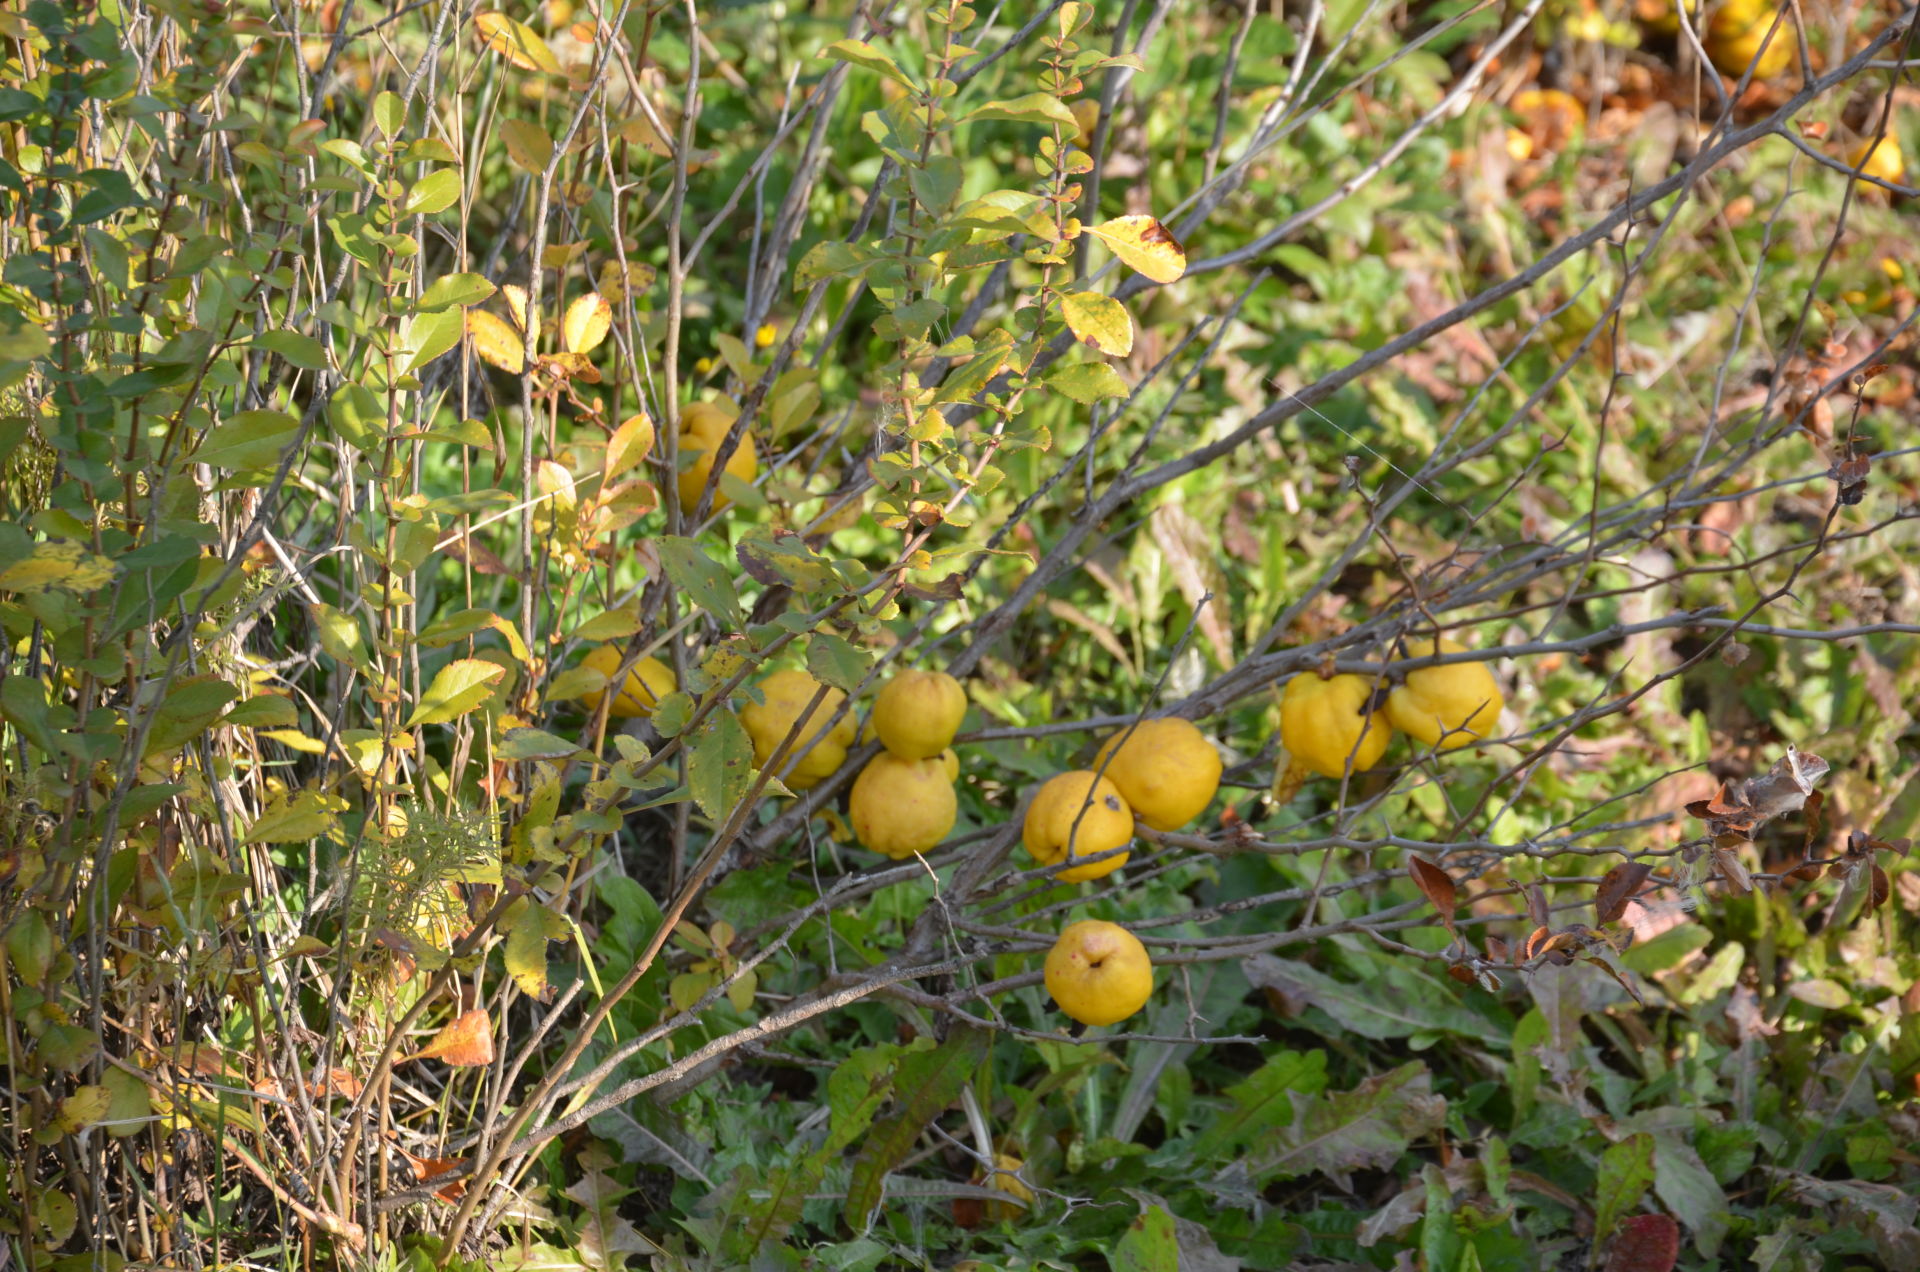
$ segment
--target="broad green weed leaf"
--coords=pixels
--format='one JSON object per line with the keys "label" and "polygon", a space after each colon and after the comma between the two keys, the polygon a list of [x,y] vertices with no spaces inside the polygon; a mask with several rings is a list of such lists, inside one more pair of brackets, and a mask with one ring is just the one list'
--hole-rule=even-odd
{"label": "broad green weed leaf", "polygon": [[1078,132],[1078,124],[1068,106],[1053,95],[1045,92],[1035,92],[1011,100],[993,100],[977,106],[960,117],[960,123],[999,121],[1024,122],[1059,125],[1069,130],[1070,135]]}

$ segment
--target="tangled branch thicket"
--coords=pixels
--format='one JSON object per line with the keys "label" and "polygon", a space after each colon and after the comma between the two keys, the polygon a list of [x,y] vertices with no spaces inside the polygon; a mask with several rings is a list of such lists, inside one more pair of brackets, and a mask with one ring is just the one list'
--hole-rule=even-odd
{"label": "tangled branch thicket", "polygon": [[[1912,1159],[1896,1155],[1920,1065],[1912,943],[1916,656],[1913,189],[1851,147],[1914,136],[1915,10],[1804,0],[1738,70],[1722,65],[1726,5],[1078,5],[573,6],[9,2],[0,108],[0,590],[8,1258],[30,1268],[449,1264],[691,1267],[1098,1266],[1366,1266],[1416,1248],[1427,1267],[1673,1266],[1633,1252],[1681,1231],[1699,1267],[1769,1252],[1775,1267],[1916,1265]],[[1220,798],[1199,824],[1137,833],[1120,871],[1072,884],[1017,853],[1031,788],[1162,714],[1200,723],[1226,759]],[[875,740],[808,786],[793,763],[906,667],[943,669],[969,683],[958,829],[927,854],[876,865],[841,816]],[[1485,664],[1506,692],[1497,730],[1318,778],[1280,743],[1280,690],[1295,676],[1361,675],[1384,693],[1421,669]],[[1044,992],[1039,960],[1070,920],[1095,914],[1136,932],[1158,969],[1151,1006],[1122,1027],[1070,1033]],[[759,750],[738,716],[772,667],[806,665],[817,711]]]}

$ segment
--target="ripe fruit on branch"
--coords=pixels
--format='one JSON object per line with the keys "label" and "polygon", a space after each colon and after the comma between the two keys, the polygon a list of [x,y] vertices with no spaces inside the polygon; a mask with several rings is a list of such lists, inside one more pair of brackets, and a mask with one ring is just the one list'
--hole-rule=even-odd
{"label": "ripe fruit on branch", "polygon": [[[713,457],[737,417],[737,408],[703,401],[686,404],[681,411],[678,445],[681,452],[697,455],[696,461],[676,474],[681,508],[690,513],[697,505],[713,470]],[[758,473],[758,460],[752,437],[749,431],[743,435],[722,471],[750,484]],[[726,506],[731,500],[716,486],[712,506],[716,511]]]}
{"label": "ripe fruit on branch", "polygon": [[1326,777],[1341,778],[1350,770],[1356,773],[1372,767],[1385,751],[1394,732],[1385,711],[1370,708],[1377,681],[1355,674],[1342,674],[1324,679],[1314,672],[1298,674],[1289,681],[1281,703],[1281,732],[1283,744],[1295,762]]}
{"label": "ripe fruit on branch", "polygon": [[[1404,686],[1395,688],[1388,696],[1386,713],[1394,726],[1422,742],[1445,750],[1463,746],[1491,735],[1505,702],[1491,672],[1483,661],[1425,668],[1408,673]],[[1464,647],[1446,638],[1425,637],[1408,642],[1409,656],[1417,657],[1464,652]]]}
{"label": "ripe fruit on branch", "polygon": [[[1873,178],[1897,185],[1906,185],[1904,158],[1895,137],[1890,134],[1875,141],[1871,138],[1864,140],[1854,147],[1848,156],[1848,165],[1859,170],[1861,177]],[[1880,190],[1869,181],[1858,181],[1862,190]]]}
{"label": "ripe fruit on branch", "polygon": [[1727,0],[1712,15],[1701,41],[1709,59],[1723,74],[1735,77],[1743,76],[1752,64],[1754,82],[1771,79],[1786,70],[1794,55],[1796,39],[1792,19],[1784,18],[1776,25],[1777,10],[1763,0]]}
{"label": "ripe fruit on branch", "polygon": [[764,768],[787,735],[805,714],[804,725],[781,765],[785,773],[775,772],[790,790],[805,790],[838,769],[854,740],[856,727],[851,715],[845,715],[829,729],[826,725],[847,697],[841,690],[828,688],[819,705],[809,713],[807,707],[821,687],[808,673],[796,670],[778,670],[759,685],[765,702],[745,706],[738,714],[753,744],[756,764]]}
{"label": "ripe fruit on branch", "polygon": [[922,759],[938,756],[949,747],[965,715],[968,700],[958,680],[942,672],[908,670],[897,673],[877,694],[871,718],[872,727],[886,749],[902,759]]}
{"label": "ripe fruit on branch", "polygon": [[1223,766],[1218,751],[1198,728],[1185,719],[1170,717],[1140,721],[1131,731],[1124,730],[1105,741],[1092,766],[1113,782],[1141,822],[1158,831],[1173,831],[1189,823],[1205,809],[1217,791]]}
{"label": "ripe fruit on branch", "polygon": [[1152,964],[1143,944],[1129,931],[1108,921],[1088,920],[1073,923],[1063,930],[1045,959],[1044,978],[1047,991],[1065,1014],[1082,1024],[1092,1026],[1112,1024],[1132,1016],[1144,1006],[1152,994]]}
{"label": "ripe fruit on branch", "polygon": [[904,759],[884,751],[868,762],[851,789],[848,814],[856,836],[865,847],[896,860],[932,850],[951,832],[957,818],[957,801],[945,760],[937,756],[925,759]]}
{"label": "ripe fruit on branch", "polygon": [[[653,656],[639,658],[628,673],[608,712],[615,718],[643,718],[649,716],[661,699],[678,688],[672,669]],[[612,690],[615,677],[623,660],[620,647],[610,644],[595,647],[582,658],[581,666],[600,672],[607,680],[607,686],[590,697],[590,706],[596,710]]]}
{"label": "ripe fruit on branch", "polygon": [[[1023,842],[1029,854],[1042,866],[1058,865],[1068,859],[1070,845],[1075,858],[1093,857],[1127,845],[1133,837],[1133,812],[1113,782],[1083,769],[1057,775],[1042,785],[1029,806],[1023,826]],[[1068,883],[1103,877],[1124,865],[1130,853],[1120,852],[1106,859],[1065,869],[1055,877]]]}

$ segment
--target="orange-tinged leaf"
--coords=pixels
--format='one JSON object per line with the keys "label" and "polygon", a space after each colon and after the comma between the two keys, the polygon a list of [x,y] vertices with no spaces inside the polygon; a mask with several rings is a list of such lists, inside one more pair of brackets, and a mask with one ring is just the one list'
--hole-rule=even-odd
{"label": "orange-tinged leaf", "polygon": [[656,437],[655,425],[648,414],[642,411],[623,422],[608,441],[603,468],[603,484],[610,484],[621,475],[640,464],[652,448]]}
{"label": "orange-tinged leaf", "polygon": [[442,1028],[428,1044],[409,1058],[414,1060],[439,1059],[454,1067],[477,1067],[489,1064],[494,1060],[494,1046],[490,1019],[485,1009],[475,1009],[464,1013]]}
{"label": "orange-tinged leaf", "polygon": [[501,134],[511,161],[526,172],[537,174],[543,173],[553,154],[555,144],[544,129],[532,121],[521,119],[510,119],[501,124]]}
{"label": "orange-tinged leaf", "polygon": [[564,348],[570,352],[586,355],[604,341],[611,328],[612,312],[607,299],[595,291],[579,296],[569,305],[563,320]]}
{"label": "orange-tinged leaf", "polygon": [[490,312],[479,309],[469,309],[466,315],[466,329],[476,355],[486,362],[508,373],[518,375],[525,369],[523,336],[512,325]]}
{"label": "orange-tinged leaf", "polygon": [[1183,276],[1187,267],[1187,256],[1184,248],[1158,219],[1149,215],[1135,215],[1111,219],[1096,226],[1086,227],[1086,231],[1100,238],[1125,264],[1155,282],[1171,283]]}
{"label": "orange-tinged leaf", "polygon": [[506,58],[510,63],[523,69],[558,75],[564,74],[564,68],[552,50],[532,28],[497,11],[476,16],[472,25],[486,47]]}

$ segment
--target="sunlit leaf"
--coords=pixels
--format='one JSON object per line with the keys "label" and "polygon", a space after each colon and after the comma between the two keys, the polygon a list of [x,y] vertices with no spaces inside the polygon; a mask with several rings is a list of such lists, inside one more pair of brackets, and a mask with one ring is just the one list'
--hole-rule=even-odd
{"label": "sunlit leaf", "polygon": [[606,337],[610,330],[612,318],[611,308],[607,300],[597,292],[591,292],[578,297],[569,305],[564,317],[562,329],[564,348],[569,352],[585,355],[592,352]]}
{"label": "sunlit leaf", "polygon": [[1171,283],[1183,276],[1187,267],[1186,250],[1157,218],[1147,215],[1136,215],[1111,219],[1096,226],[1086,226],[1086,232],[1098,237],[1128,266],[1155,282]]}
{"label": "sunlit leaf", "polygon": [[448,722],[474,710],[492,693],[494,685],[504,676],[506,669],[498,664],[480,659],[457,659],[443,667],[434,677],[406,724],[410,728],[416,725]]}
{"label": "sunlit leaf", "polygon": [[494,1060],[493,1030],[488,1014],[484,1009],[475,1009],[462,1014],[442,1028],[427,1045],[409,1058],[414,1060],[439,1059],[454,1067],[477,1067],[489,1064]]}
{"label": "sunlit leaf", "polygon": [[488,311],[475,308],[466,310],[466,329],[476,355],[486,362],[510,374],[520,375],[525,368],[523,336],[512,325]]}
{"label": "sunlit leaf", "polygon": [[1124,306],[1110,296],[1090,291],[1066,293],[1061,299],[1064,320],[1077,339],[1099,352],[1112,356],[1125,357],[1132,351],[1134,335],[1132,320]]}
{"label": "sunlit leaf", "polygon": [[532,28],[497,11],[476,16],[472,24],[485,46],[523,69],[558,75],[564,74],[564,68],[550,47]]}

